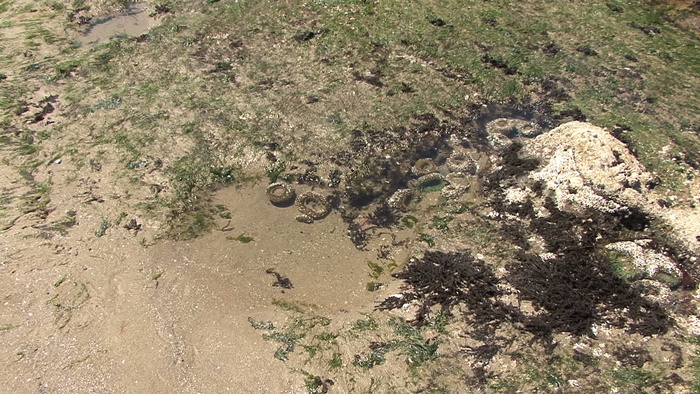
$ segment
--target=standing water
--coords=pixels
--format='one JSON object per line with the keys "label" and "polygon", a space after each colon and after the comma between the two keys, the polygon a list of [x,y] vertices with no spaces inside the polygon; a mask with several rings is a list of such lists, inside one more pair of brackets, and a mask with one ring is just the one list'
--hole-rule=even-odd
{"label": "standing water", "polygon": [[146,4],[140,3],[125,3],[125,11],[102,18],[92,23],[90,28],[83,34],[77,37],[77,40],[82,43],[101,43],[106,42],[113,37],[119,35],[137,36],[146,33],[153,27],[159,24],[159,21],[148,14]]}

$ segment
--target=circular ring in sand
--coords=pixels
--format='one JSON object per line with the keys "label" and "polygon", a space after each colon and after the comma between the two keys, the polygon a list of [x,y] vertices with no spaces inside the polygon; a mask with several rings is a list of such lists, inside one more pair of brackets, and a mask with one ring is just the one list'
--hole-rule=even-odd
{"label": "circular ring in sand", "polygon": [[306,215],[316,220],[321,219],[328,215],[331,209],[330,203],[326,197],[320,194],[313,192],[308,192],[299,196],[296,202],[300,212],[304,215]]}
{"label": "circular ring in sand", "polygon": [[417,176],[421,176],[435,172],[437,170],[437,166],[433,160],[429,158],[423,158],[418,160],[417,160],[412,169],[413,174]]}
{"label": "circular ring in sand", "polygon": [[511,139],[521,136],[531,138],[536,136],[542,131],[537,124],[533,122],[521,119],[513,118],[498,118],[488,123],[486,127],[487,132],[492,135],[497,134],[501,134]]}
{"label": "circular ring in sand", "polygon": [[287,206],[291,205],[294,201],[296,194],[293,188],[288,184],[281,182],[271,183],[267,188],[266,193],[269,199],[273,205],[280,206]]}
{"label": "circular ring in sand", "polygon": [[525,137],[531,138],[535,137],[540,134],[541,134],[542,130],[536,123],[527,121],[520,121],[517,127],[519,134]]}
{"label": "circular ring in sand", "polygon": [[475,175],[478,169],[478,165],[475,160],[470,157],[466,152],[456,151],[447,159],[446,163],[448,168],[452,172],[458,172],[465,173],[471,175]]}
{"label": "circular ring in sand", "polygon": [[444,176],[438,173],[432,173],[420,177],[412,182],[411,186],[417,189],[422,190],[427,190],[444,186],[448,183]]}
{"label": "circular ring in sand", "polygon": [[499,118],[489,122],[486,127],[489,132],[500,132],[500,133],[508,131],[516,127],[515,119],[507,118]]}

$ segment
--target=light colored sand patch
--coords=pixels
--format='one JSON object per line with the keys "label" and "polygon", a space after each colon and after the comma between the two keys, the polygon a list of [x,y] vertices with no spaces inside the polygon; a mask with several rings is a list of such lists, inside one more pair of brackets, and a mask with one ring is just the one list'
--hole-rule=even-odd
{"label": "light colored sand patch", "polygon": [[95,25],[84,34],[78,35],[77,40],[82,43],[101,43],[109,41],[110,38],[119,35],[137,36],[146,33],[152,28],[159,24],[159,20],[149,16],[149,12],[147,6],[141,3],[126,3],[126,12],[108,17],[106,21]]}

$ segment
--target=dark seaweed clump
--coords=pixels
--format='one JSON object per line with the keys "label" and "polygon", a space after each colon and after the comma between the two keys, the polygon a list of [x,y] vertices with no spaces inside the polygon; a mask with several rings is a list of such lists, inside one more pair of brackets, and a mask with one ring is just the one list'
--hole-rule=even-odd
{"label": "dark seaweed clump", "polygon": [[[439,306],[442,313],[449,314],[459,305],[467,308],[466,314],[474,321],[477,332],[471,335],[482,340],[492,335],[501,323],[511,322],[542,339],[551,338],[552,333],[567,332],[577,335],[594,335],[593,324],[605,324],[648,336],[666,333],[673,322],[660,305],[643,297],[641,290],[615,272],[607,254],[602,251],[605,243],[649,235],[645,230],[649,225],[648,218],[636,214],[631,226],[628,216],[607,214],[592,210],[581,214],[562,212],[550,198],[544,204],[551,215],[544,217],[536,216],[531,203],[516,206],[505,204],[497,192],[490,205],[500,212],[507,212],[529,220],[504,223],[513,242],[523,248],[515,261],[507,266],[509,273],[504,279],[517,289],[520,299],[531,301],[536,310],[536,314],[526,315],[514,306],[504,304],[499,299],[504,293],[499,286],[500,281],[489,267],[479,260],[474,260],[468,252],[454,253],[427,251],[423,258],[411,260],[404,271],[394,276],[406,282],[402,298],[391,297],[379,305],[379,309],[393,309],[416,299],[421,304],[415,319],[415,324],[422,325],[435,306]],[[554,258],[545,260],[533,252],[528,240],[533,233],[545,240],[545,250],[555,254]],[[503,171],[513,172],[505,166]]]}
{"label": "dark seaweed clump", "polygon": [[420,307],[413,322],[421,326],[429,316],[433,307],[439,306],[441,314],[452,315],[453,309],[459,305],[465,305],[468,309],[467,315],[471,317],[475,326],[480,326],[483,336],[487,336],[493,332],[487,328],[494,328],[502,322],[517,319],[519,313],[515,307],[507,306],[496,299],[504,294],[499,287],[499,280],[490,268],[480,261],[473,258],[469,252],[456,252],[426,251],[422,258],[412,260],[403,271],[393,276],[406,281],[402,298],[390,297],[381,303],[377,309],[395,309],[412,300],[419,300]]}
{"label": "dark seaweed clump", "polygon": [[518,183],[521,176],[525,175],[538,167],[540,161],[530,158],[521,158],[518,152],[523,148],[523,144],[519,142],[514,142],[501,152],[502,162],[501,169],[489,175],[484,182],[484,187],[489,190],[501,192],[502,188],[514,185]]}
{"label": "dark seaweed clump", "polygon": [[524,318],[525,329],[541,337],[549,336],[554,332],[568,332],[578,335],[595,336],[591,328],[594,323],[605,323],[618,328],[628,327],[628,331],[639,333],[646,336],[666,333],[672,320],[659,305],[642,297],[638,289],[634,288],[624,279],[614,273],[608,258],[591,250],[579,250],[553,259],[544,260],[534,254],[524,254],[519,257],[519,261],[509,266],[510,274],[507,279],[519,290],[521,299],[532,301],[539,313]]}
{"label": "dark seaweed clump", "polygon": [[265,272],[274,276],[276,280],[272,285],[273,286],[277,287],[281,287],[284,289],[292,289],[293,285],[290,279],[287,277],[277,272],[272,268],[268,268]]}
{"label": "dark seaweed clump", "polygon": [[[508,232],[523,249],[516,261],[508,266],[509,274],[507,279],[519,292],[521,299],[532,301],[539,310],[537,315],[523,318],[525,329],[543,338],[557,332],[570,332],[576,335],[593,335],[591,328],[594,323],[604,323],[644,335],[664,334],[673,322],[661,306],[643,297],[639,289],[615,272],[608,256],[601,250],[606,243],[649,236],[644,231],[650,226],[649,217],[634,211],[627,215],[611,215],[592,210],[579,214],[560,211],[551,199],[546,199],[544,206],[551,214],[547,217],[537,217],[530,206],[509,206],[497,201],[491,204],[499,209],[529,219],[529,225],[525,226],[518,222],[509,224],[521,230]],[[536,254],[529,252],[530,246],[527,241],[529,234],[537,234],[544,240],[546,250],[555,254],[556,258],[544,260]]]}

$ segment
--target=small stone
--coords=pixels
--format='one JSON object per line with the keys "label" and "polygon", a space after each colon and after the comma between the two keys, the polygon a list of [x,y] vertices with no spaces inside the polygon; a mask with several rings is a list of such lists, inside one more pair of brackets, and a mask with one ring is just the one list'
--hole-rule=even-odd
{"label": "small stone", "polygon": [[311,224],[315,221],[314,220],[311,216],[304,214],[302,214],[295,217],[296,220],[303,223]]}

